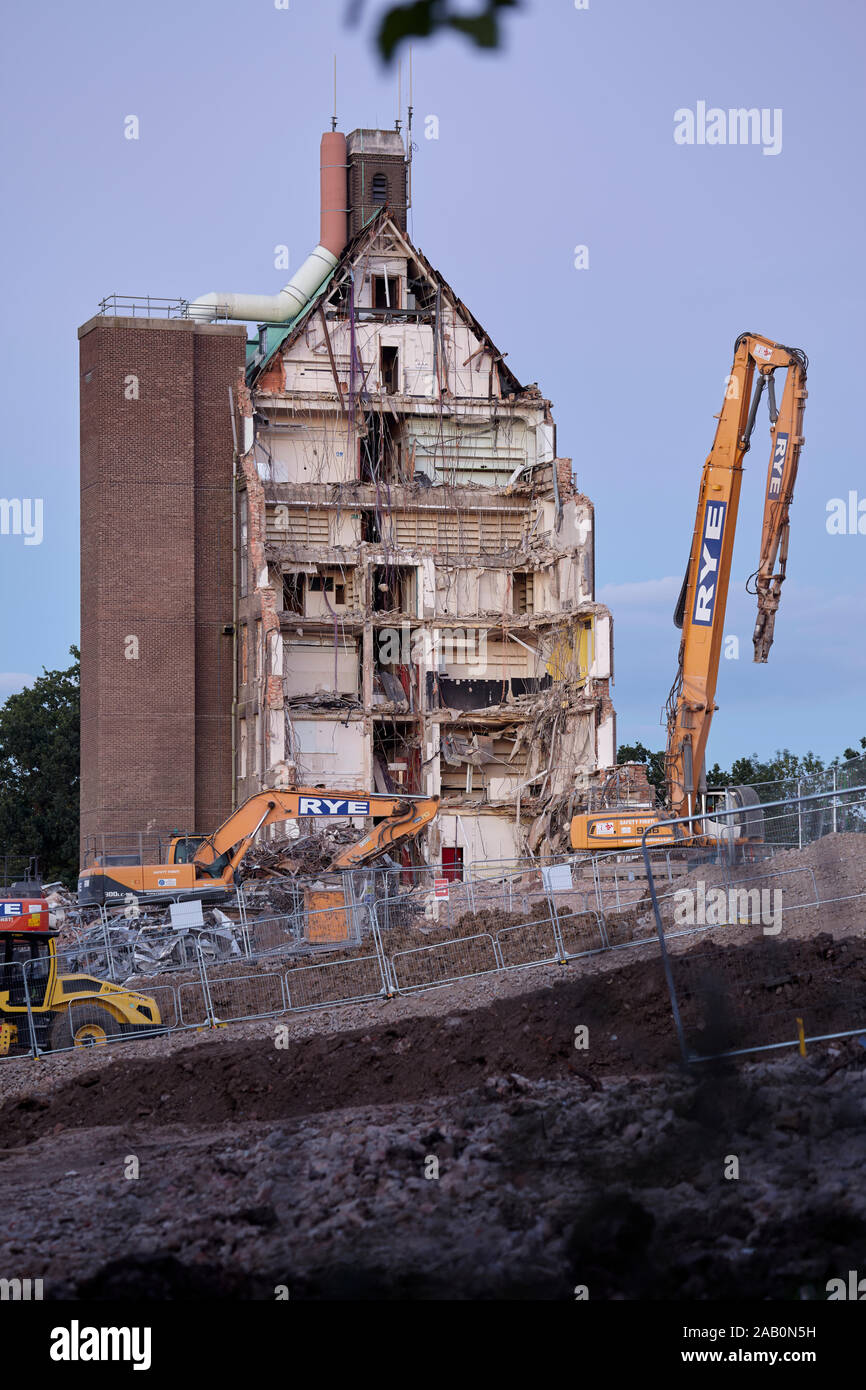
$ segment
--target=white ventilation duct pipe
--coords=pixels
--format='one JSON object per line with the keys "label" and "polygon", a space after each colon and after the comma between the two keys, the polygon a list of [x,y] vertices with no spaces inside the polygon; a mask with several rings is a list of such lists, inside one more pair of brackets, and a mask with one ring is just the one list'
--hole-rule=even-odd
{"label": "white ventilation duct pipe", "polygon": [[214,318],[260,322],[283,323],[294,319],[310,300],[337,263],[337,257],[320,244],[306,259],[288,283],[278,294],[270,295],[214,292],[200,297],[189,304],[188,313],[190,318],[208,322]]}
{"label": "white ventilation duct pipe", "polygon": [[314,296],[337,263],[348,238],[347,182],[346,175],[346,138],[342,133],[334,131],[322,135],[320,154],[321,193],[320,198],[320,243],[304,262],[285,287],[276,295],[258,295],[231,293],[210,293],[189,303],[188,314],[190,318],[203,321],[221,318],[262,323],[285,323],[294,319]]}

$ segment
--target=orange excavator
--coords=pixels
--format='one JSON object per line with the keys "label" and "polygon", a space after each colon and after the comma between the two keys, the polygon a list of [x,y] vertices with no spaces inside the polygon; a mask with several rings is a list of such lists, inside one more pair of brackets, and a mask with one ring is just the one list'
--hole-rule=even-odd
{"label": "orange excavator", "polygon": [[413,839],[437,814],[439,798],[299,788],[288,790],[266,789],[245,800],[212,835],[173,835],[165,863],[149,864],[142,862],[142,856],[93,852],[77,880],[79,905],[122,903],[132,898],[145,902],[191,900],[221,901],[227,897],[237,880],[237,871],[256,835],[267,825],[308,817],[320,821],[361,817],[374,819],[373,827],[357,841],[338,848],[326,870],[330,872],[362,867]]}
{"label": "orange excavator", "polygon": [[[577,815],[571,821],[571,847],[598,850],[639,847],[645,829],[650,846],[714,841],[721,830],[706,815],[705,751],[713,714],[744,460],[749,447],[760,401],[766,389],[770,416],[771,451],[766,480],[760,560],[749,591],[757,594],[758,614],[753,639],[755,663],[767,662],[787,563],[790,506],[803,442],[802,430],[808,361],[804,353],[748,332],[737,339],[732,367],[712,449],[704,464],[688,566],[673,621],[682,630],[677,673],[667,704],[667,742],[665,766],[667,808],[664,812],[603,806],[599,811]],[[756,801],[751,788],[733,788],[728,795],[728,806],[747,807]],[[744,814],[741,829],[743,839],[759,838],[760,815]],[[776,404],[775,372],[787,370],[781,405]],[[674,827],[661,823],[671,817],[693,817],[687,825]]]}

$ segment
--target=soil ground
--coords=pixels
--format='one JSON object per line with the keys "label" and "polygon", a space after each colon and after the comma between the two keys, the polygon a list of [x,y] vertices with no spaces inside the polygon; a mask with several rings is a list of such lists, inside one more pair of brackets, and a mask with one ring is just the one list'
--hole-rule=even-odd
{"label": "soil ground", "polygon": [[[46,1298],[273,1299],[280,1288],[301,1299],[572,1299],[579,1284],[595,1299],[824,1299],[827,1280],[864,1265],[866,1198],[862,1177],[866,1125],[866,1049],[853,1037],[732,1060],[682,1064],[658,947],[639,946],[559,966],[532,968],[397,999],[0,1065],[0,1199],[4,1208],[0,1260],[6,1275],[44,1279]],[[866,1024],[866,935],[847,915],[836,933],[832,910],[823,909],[812,929],[770,943],[739,927],[671,942],[671,960],[691,1045],[704,1052],[753,1040],[757,1022],[778,1042],[804,1013],[828,1032]]]}

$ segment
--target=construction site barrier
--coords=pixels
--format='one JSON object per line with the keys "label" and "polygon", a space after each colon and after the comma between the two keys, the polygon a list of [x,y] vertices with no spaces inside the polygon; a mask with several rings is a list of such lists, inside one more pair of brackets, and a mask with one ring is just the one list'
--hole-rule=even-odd
{"label": "construction site barrier", "polygon": [[[47,1018],[37,1004],[44,994],[44,961],[6,965],[3,984],[14,1006],[19,1038],[7,1057],[42,1054],[72,1046],[70,1033],[84,1033],[84,1045],[113,1044],[163,1033],[212,1027],[411,994],[470,978],[558,964],[631,947],[661,950],[681,1049],[688,1062],[866,1030],[866,1004],[861,976],[845,967],[845,937],[800,975],[785,962],[788,924],[798,924],[795,940],[813,942],[824,928],[823,907],[845,915],[852,940],[862,940],[866,926],[866,854],[854,858],[859,867],[840,892],[812,866],[780,860],[792,824],[798,825],[805,846],[837,830],[866,832],[866,787],[830,791],[762,807],[770,840],[762,844],[690,846],[485,864],[483,874],[447,882],[447,897],[438,897],[445,876],[439,864],[377,879],[367,871],[345,875],[344,901],[311,911],[301,882],[288,912],[255,917],[240,894],[238,919],[198,931],[131,922],[123,926],[104,913],[57,957],[57,971],[70,979],[69,1030]],[[105,980],[152,1001],[159,1021],[103,1027],[111,996],[97,998]],[[718,888],[732,908],[723,922],[682,918],[682,901],[701,884],[705,895]],[[740,933],[730,946],[694,944],[721,924]],[[780,930],[768,937],[763,906],[775,892]],[[775,837],[777,819],[788,828]]]}
{"label": "construction site barrier", "polygon": [[285,979],[289,1012],[300,1012],[339,1005],[363,1002],[388,995],[390,991],[381,956],[377,953],[292,967],[285,973]]}
{"label": "construction site barrier", "polygon": [[[771,858],[747,872],[742,865],[702,881],[705,899],[712,888],[721,888],[729,903],[722,920],[703,925],[703,930],[722,928],[700,949],[679,950],[673,938],[677,935],[675,894],[658,892],[652,860],[645,856],[652,910],[681,1056],[689,1064],[795,1046],[805,1053],[808,1044],[866,1033],[866,996],[861,957],[866,937],[866,840],[845,858],[837,842],[826,849],[826,866],[804,865],[775,869]],[[866,787],[836,788],[764,804],[762,809],[771,844],[788,844],[791,825],[799,826],[800,840],[791,847],[797,852],[834,834],[862,834],[866,829]],[[686,824],[684,817],[668,824]]]}
{"label": "construction site barrier", "polygon": [[494,973],[502,968],[494,939],[488,932],[474,935],[462,937],[398,951],[390,959],[395,990],[401,994],[442,985],[473,976]]}

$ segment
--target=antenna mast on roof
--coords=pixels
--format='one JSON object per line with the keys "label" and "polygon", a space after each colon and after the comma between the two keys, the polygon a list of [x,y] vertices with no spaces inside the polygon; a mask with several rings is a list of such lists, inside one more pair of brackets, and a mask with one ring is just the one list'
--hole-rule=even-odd
{"label": "antenna mast on roof", "polygon": [[332,132],[337,130],[337,58],[335,53],[333,57],[333,111],[331,128]]}
{"label": "antenna mast on roof", "polygon": [[407,167],[406,200],[407,211],[412,205],[411,197],[412,187],[411,181],[412,159],[412,149],[413,85],[412,54],[412,47],[410,43],[408,50],[409,56],[409,78],[408,82],[409,92],[409,99],[407,111]]}

